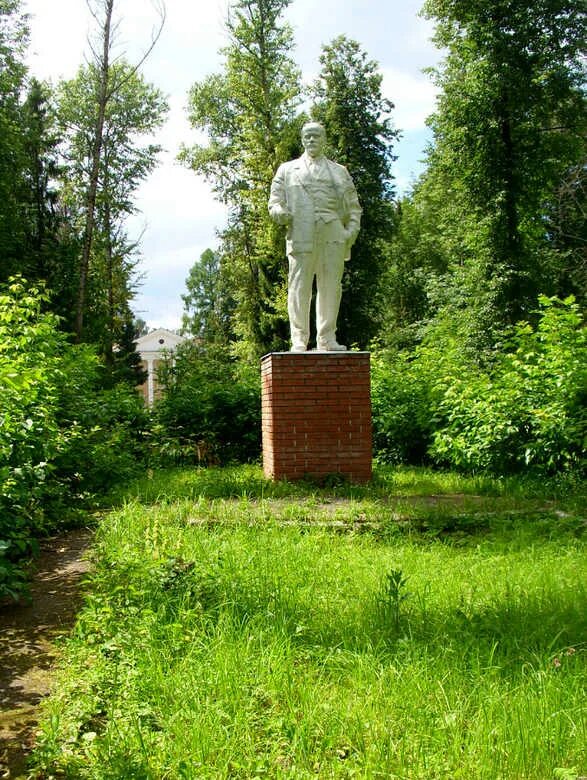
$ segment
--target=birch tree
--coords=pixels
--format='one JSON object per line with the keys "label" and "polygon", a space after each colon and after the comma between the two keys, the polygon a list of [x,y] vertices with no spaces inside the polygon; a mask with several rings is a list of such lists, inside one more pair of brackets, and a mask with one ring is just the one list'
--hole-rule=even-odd
{"label": "birch tree", "polygon": [[78,341],[82,340],[88,281],[96,223],[96,209],[100,186],[100,171],[103,166],[105,131],[109,106],[125,89],[132,78],[136,76],[140,67],[154,46],[163,27],[165,16],[165,7],[156,0],[154,6],[160,20],[145,53],[137,64],[120,68],[119,58],[114,53],[116,33],[120,22],[115,16],[115,9],[120,5],[118,0],[87,0],[88,7],[94,19],[96,27],[95,39],[89,41],[93,59],[87,67],[92,90],[91,112],[88,116],[89,123],[87,127],[88,151],[85,190],[83,201],[84,217],[75,320],[75,333]]}

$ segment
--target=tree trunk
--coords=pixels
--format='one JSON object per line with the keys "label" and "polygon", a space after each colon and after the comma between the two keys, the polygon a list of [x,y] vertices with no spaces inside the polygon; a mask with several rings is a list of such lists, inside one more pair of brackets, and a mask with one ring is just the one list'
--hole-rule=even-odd
{"label": "tree trunk", "polygon": [[111,28],[114,0],[104,0],[103,4],[104,12],[104,18],[102,30],[103,49],[100,64],[100,76],[98,100],[98,107],[92,153],[91,170],[86,202],[86,211],[76,310],[75,325],[76,342],[80,342],[82,338],[87,284],[95,223],[95,212],[106,109],[108,100],[109,60],[111,41]]}

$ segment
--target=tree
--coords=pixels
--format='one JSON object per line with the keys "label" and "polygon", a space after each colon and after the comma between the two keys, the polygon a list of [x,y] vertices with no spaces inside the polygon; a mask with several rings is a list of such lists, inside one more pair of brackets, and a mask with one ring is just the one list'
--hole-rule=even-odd
{"label": "tree", "polygon": [[450,301],[451,317],[468,310],[476,336],[488,345],[494,341],[502,326],[531,314],[538,292],[565,294],[555,286],[560,274],[553,272],[553,245],[544,220],[566,175],[584,160],[585,102],[581,53],[585,43],[585,12],[580,0],[499,0],[489,3],[479,0],[427,0],[425,12],[437,21],[435,41],[448,52],[443,64],[435,73],[436,82],[442,91],[431,125],[434,135],[425,186],[443,193],[444,206],[438,214],[438,226],[451,233],[453,253],[445,298]]}
{"label": "tree", "polygon": [[136,325],[129,316],[124,322],[120,330],[120,338],[113,352],[110,375],[110,383],[114,385],[120,382],[126,383],[133,387],[141,386],[147,380],[148,372],[143,366],[141,356],[137,349],[136,341],[139,335]]}
{"label": "tree", "polygon": [[26,73],[23,57],[28,37],[26,19],[22,13],[20,0],[0,0],[0,259],[0,281],[5,280],[13,273],[18,272],[24,255],[23,249],[26,232],[26,218],[21,204],[24,170],[26,164],[22,138],[20,102]]}
{"label": "tree", "polygon": [[[75,332],[78,341],[82,340],[88,280],[96,221],[95,217],[100,183],[100,174],[103,163],[107,114],[113,101],[120,104],[121,92],[127,92],[128,82],[137,77],[138,68],[152,49],[161,31],[165,16],[163,7],[159,6],[161,24],[140,64],[131,66],[113,62],[112,51],[117,23],[114,17],[114,0],[86,0],[98,27],[99,50],[92,48],[94,60],[85,70],[88,84],[91,88],[91,100],[85,103],[89,110],[86,118],[87,166],[85,173],[84,211],[82,251],[80,260],[78,292],[76,305]],[[161,121],[161,109],[155,119],[155,124]],[[78,78],[84,79],[83,68]]]}
{"label": "tree", "polygon": [[553,195],[546,212],[546,227],[553,253],[553,276],[555,280],[555,289],[559,291],[569,291],[584,309],[587,303],[587,234],[585,230],[585,220],[587,212],[587,166],[582,163],[569,168]]}
{"label": "tree", "polygon": [[140,317],[135,317],[133,325],[137,338],[138,338],[144,335],[147,335],[150,331],[146,321]]}
{"label": "tree", "polygon": [[438,229],[438,212],[444,208],[433,189],[424,189],[421,183],[416,185],[415,190],[398,201],[394,209],[395,224],[392,239],[386,250],[387,266],[383,275],[382,283],[385,312],[380,336],[387,345],[397,349],[411,349],[421,340],[427,320],[435,314],[435,304],[433,292],[435,279],[442,278],[446,272],[451,252],[450,246]]}
{"label": "tree", "polygon": [[85,216],[83,234],[82,254],[80,259],[78,295],[76,304],[75,331],[77,340],[81,341],[82,337],[87,284],[95,223],[94,216],[98,186],[98,181],[105,115],[109,94],[110,60],[112,19],[114,0],[103,0],[98,5],[103,13],[103,19],[99,20],[97,10],[92,13],[101,26],[102,44],[102,53],[96,57],[97,65],[94,70],[98,74],[95,113],[89,114],[92,119],[92,132],[90,139],[89,172],[85,197]]}
{"label": "tree", "polygon": [[[130,313],[129,302],[133,292],[136,244],[129,242],[124,227],[124,219],[135,210],[132,197],[137,188],[155,166],[160,146],[153,144],[140,144],[137,139],[148,135],[162,124],[166,109],[166,103],[160,91],[144,81],[133,66],[123,61],[109,65],[109,81],[117,87],[109,95],[101,122],[100,154],[96,171],[95,167],[96,131],[96,114],[101,88],[101,73],[94,65],[82,66],[75,78],[61,85],[59,95],[60,118],[66,143],[66,167],[67,181],[64,187],[64,198],[77,219],[83,243],[79,269],[75,329],[78,338],[100,342],[107,362],[112,363],[112,350]],[[91,252],[86,259],[88,235],[91,239]]]}
{"label": "tree", "polygon": [[322,70],[311,91],[314,101],[311,114],[325,126],[333,158],[347,167],[354,181],[363,210],[362,226],[343,280],[343,295],[338,322],[338,333],[343,343],[356,343],[364,348],[377,333],[380,326],[380,301],[377,294],[384,266],[384,244],[390,240],[393,226],[392,200],[393,196],[391,165],[393,160],[392,145],[398,134],[393,128],[390,116],[393,104],[381,94],[382,77],[375,62],[370,60],[357,42],[341,36],[324,48],[320,59]]}
{"label": "tree", "polygon": [[26,228],[23,244],[23,259],[20,266],[21,273],[29,280],[44,282],[51,296],[50,309],[59,315],[65,328],[72,330],[72,314],[75,303],[75,284],[77,255],[80,248],[79,239],[72,227],[69,213],[63,206],[59,184],[63,177],[62,162],[60,156],[61,137],[59,133],[55,95],[49,86],[34,79],[30,81],[26,98],[21,108],[22,128],[22,139],[24,154],[24,186],[20,195],[23,212],[26,216]]}
{"label": "tree", "polygon": [[72,289],[78,245],[76,236],[69,227],[69,217],[59,203],[57,182],[60,176],[59,155],[60,136],[57,129],[54,97],[50,88],[33,78],[27,84],[25,68],[22,59],[28,38],[27,23],[17,0],[1,0],[0,7],[0,280],[6,280],[13,273],[17,272],[33,282],[42,280],[51,296],[50,308],[67,319],[75,298]]}
{"label": "tree", "polygon": [[182,329],[194,336],[204,344],[228,345],[232,337],[231,326],[231,316],[234,309],[234,301],[230,295],[223,277],[218,255],[209,248],[202,253],[199,260],[193,265],[186,280],[187,294],[182,296],[184,307]]}
{"label": "tree", "polygon": [[274,348],[283,348],[287,341],[286,272],[282,233],[269,220],[267,205],[271,181],[278,164],[292,155],[292,143],[298,145],[295,115],[300,93],[299,73],[289,56],[293,43],[290,27],[281,22],[281,17],[291,0],[236,0],[230,8],[226,26],[230,42],[224,50],[224,68],[222,73],[212,75],[193,86],[190,94],[189,117],[193,127],[207,132],[209,143],[183,150],[182,158],[193,170],[204,175],[211,183],[217,196],[229,209],[228,226],[220,235],[219,262],[236,302],[234,328],[248,352],[257,355]]}
{"label": "tree", "polygon": [[33,78],[30,83],[27,96],[22,109],[22,139],[26,162],[25,175],[28,185],[28,197],[29,245],[27,249],[29,254],[28,267],[24,274],[29,278],[44,277],[47,263],[44,253],[46,243],[53,231],[57,193],[55,187],[56,178],[59,174],[58,155],[59,136],[56,131],[55,115],[50,88]]}

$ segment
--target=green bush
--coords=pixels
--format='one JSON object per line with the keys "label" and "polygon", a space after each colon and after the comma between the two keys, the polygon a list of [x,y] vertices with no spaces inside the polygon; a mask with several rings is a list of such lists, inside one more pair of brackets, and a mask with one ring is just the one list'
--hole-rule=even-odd
{"label": "green bush", "polygon": [[155,410],[155,426],[153,430],[152,451],[157,462],[170,463],[200,463],[205,466],[213,463],[246,462],[258,459],[260,452],[260,384],[259,371],[238,366],[219,350],[211,354],[197,345],[190,343],[181,347],[176,355],[174,364],[164,367],[160,377],[165,391]]}
{"label": "green bush", "polygon": [[36,551],[35,537],[58,528],[71,521],[73,508],[92,495],[106,490],[114,483],[136,474],[142,449],[141,442],[147,418],[138,394],[130,388],[116,387],[109,390],[102,389],[98,359],[89,347],[73,347],[59,330],[59,318],[43,310],[48,300],[42,291],[26,285],[22,279],[12,279],[0,293],[0,597],[18,598],[25,590],[24,562]]}
{"label": "green bush", "polygon": [[432,413],[428,373],[425,361],[403,352],[384,351],[375,349],[371,355],[371,381],[374,455],[382,462],[419,464],[426,461],[428,448],[431,442],[432,424]]}
{"label": "green bush", "polygon": [[527,468],[548,472],[571,468],[584,468],[587,430],[587,339],[581,316],[574,300],[540,297],[540,318],[536,328],[521,322],[514,331],[504,353],[497,357],[494,366],[488,371],[475,370],[440,373],[435,383],[439,399],[438,410],[440,416],[431,451],[436,461],[471,471],[512,472]]}
{"label": "green bush", "polygon": [[52,462],[60,448],[61,438],[56,419],[57,396],[56,387],[59,377],[59,354],[64,345],[58,332],[56,317],[41,312],[44,295],[36,289],[27,290],[22,280],[13,280],[0,291],[0,590],[0,598],[7,596],[17,598],[24,590],[24,578],[20,562],[34,551],[33,532],[43,529],[46,523],[43,499],[52,470]]}
{"label": "green bush", "polygon": [[105,492],[112,486],[136,475],[144,460],[149,417],[141,398],[135,389],[124,383],[109,387],[102,387],[104,370],[93,348],[87,345],[69,346],[62,359],[62,381],[58,388],[58,407],[57,420],[64,437],[64,443],[55,464],[59,481],[69,486],[69,496],[85,497]]}

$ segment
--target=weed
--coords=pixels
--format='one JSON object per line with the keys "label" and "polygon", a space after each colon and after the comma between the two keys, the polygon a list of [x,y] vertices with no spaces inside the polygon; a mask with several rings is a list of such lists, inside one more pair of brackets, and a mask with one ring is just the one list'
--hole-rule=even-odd
{"label": "weed", "polygon": [[403,573],[400,569],[393,569],[386,574],[378,595],[377,600],[378,606],[384,622],[390,624],[396,633],[400,631],[402,612],[402,607],[411,594],[406,590],[407,580]]}
{"label": "weed", "polygon": [[[575,778],[587,764],[587,713],[584,702],[587,652],[587,562],[582,521],[574,515],[561,520],[551,506],[542,513],[546,494],[528,500],[495,484],[419,470],[383,470],[373,486],[332,486],[268,484],[257,467],[166,472],[135,484],[124,505],[104,516],[97,535],[96,562],[85,607],[67,647],[59,681],[47,705],[36,760],[40,773],[86,780],[126,777],[162,778],[279,777],[465,778],[474,780],[553,778],[556,767],[577,767]],[[577,493],[567,494],[565,512],[576,505]]]}

